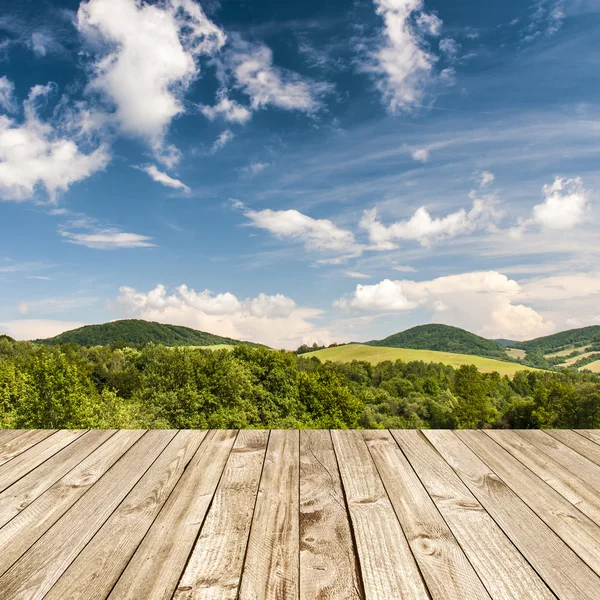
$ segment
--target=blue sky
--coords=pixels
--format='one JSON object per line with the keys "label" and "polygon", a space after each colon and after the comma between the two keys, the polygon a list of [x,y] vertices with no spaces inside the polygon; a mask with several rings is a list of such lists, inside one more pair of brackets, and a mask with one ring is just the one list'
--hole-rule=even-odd
{"label": "blue sky", "polygon": [[21,339],[49,336],[80,325],[131,317],[185,325],[215,333],[293,349],[302,343],[373,340],[420,323],[443,322],[487,336],[526,339],[568,328],[600,323],[599,294],[598,194],[600,6],[592,0],[518,2],[386,0],[285,3],[272,1],[119,0],[57,1],[0,1],[0,330]]}

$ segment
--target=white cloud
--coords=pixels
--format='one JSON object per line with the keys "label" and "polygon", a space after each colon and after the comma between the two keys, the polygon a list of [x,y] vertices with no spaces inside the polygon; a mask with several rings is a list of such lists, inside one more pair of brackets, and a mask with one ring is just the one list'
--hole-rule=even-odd
{"label": "white cloud", "polygon": [[417,15],[416,21],[417,25],[424,33],[435,36],[439,36],[442,28],[443,22],[437,15],[430,13],[423,13],[423,12]]}
{"label": "white cloud", "polygon": [[84,323],[76,321],[46,320],[45,319],[21,319],[9,321],[0,322],[0,333],[4,333],[18,340],[25,340],[40,339],[52,337],[64,332],[81,327]]}
{"label": "white cloud", "polygon": [[459,51],[461,46],[458,42],[451,38],[443,38],[439,43],[439,47],[440,51],[444,54],[447,59],[452,62],[456,60]]}
{"label": "white cloud", "polygon": [[308,251],[324,251],[340,253],[344,255],[341,259],[360,255],[364,247],[356,243],[354,234],[350,231],[339,228],[328,219],[314,219],[295,210],[288,210],[276,211],[269,209],[259,211],[247,210],[244,213],[254,226],[268,231],[283,239],[290,239],[302,242]]}
{"label": "white cloud", "polygon": [[28,42],[29,46],[36,56],[43,57],[48,53],[56,49],[62,47],[55,40],[49,32],[44,30],[37,30],[32,33]]}
{"label": "white cloud", "polygon": [[165,164],[173,165],[178,155],[170,147],[165,154],[164,137],[171,120],[185,110],[181,98],[199,73],[197,61],[200,56],[215,54],[225,43],[225,34],[205,16],[199,4],[191,0],[167,0],[159,4],[150,4],[132,0],[90,0],[81,3],[77,15],[77,27],[89,44],[98,54],[89,88],[105,94],[115,106],[115,116],[124,132],[145,138]]}
{"label": "white cloud", "polygon": [[150,247],[156,246],[151,241],[152,237],[122,231],[118,228],[99,225],[96,220],[85,216],[74,219],[59,227],[58,232],[65,240],[70,243],[87,247],[93,249],[101,249],[103,250],[125,248]]}
{"label": "white cloud", "polygon": [[29,306],[24,302],[20,302],[18,306],[18,310],[20,314],[25,315],[29,312]]}
{"label": "white cloud", "polygon": [[479,179],[480,187],[486,187],[492,183],[494,183],[493,182],[495,178],[494,174],[488,171],[484,171],[480,174]]}
{"label": "white cloud", "polygon": [[250,177],[252,177],[258,174],[263,171],[267,168],[271,166],[271,163],[263,162],[253,162],[243,169]]}
{"label": "white cloud", "polygon": [[406,265],[397,265],[392,267],[392,269],[397,271],[400,272],[416,272],[416,270],[414,267]]}
{"label": "white cloud", "polygon": [[532,218],[520,220],[518,227],[511,230],[511,234],[517,237],[532,226],[537,226],[543,230],[570,230],[584,221],[589,209],[589,204],[591,197],[590,193],[584,188],[582,179],[578,177],[570,179],[556,177],[553,183],[543,186],[544,202],[534,206]]}
{"label": "white cloud", "polygon": [[228,130],[224,130],[218,137],[213,144],[211,149],[211,153],[215,153],[220,150],[235,137],[232,131]]}
{"label": "white cloud", "polygon": [[24,103],[24,120],[20,125],[6,116],[0,116],[0,196],[4,199],[20,201],[31,199],[39,187],[45,188],[51,201],[55,201],[57,194],[65,191],[73,184],[86,178],[105,167],[111,158],[105,146],[100,146],[88,154],[84,153],[73,139],[65,136],[60,130],[60,124],[53,126],[40,120],[36,108],[37,103],[47,97],[52,90],[52,85],[32,87],[28,98]]}
{"label": "white cloud", "polygon": [[186,192],[190,192],[190,188],[182,182],[169,176],[169,175],[161,171],[154,165],[150,165],[143,167],[139,167],[139,169],[145,172],[155,181],[167,187],[169,187],[182,190]]}
{"label": "white cloud", "polygon": [[375,313],[389,313],[410,311],[417,308],[430,311],[433,321],[458,326],[490,338],[505,337],[511,339],[528,339],[549,333],[555,329],[554,323],[545,319],[532,308],[521,303],[521,288],[518,283],[495,271],[481,271],[441,277],[429,281],[391,280],[387,279],[373,285],[359,285],[352,294],[337,301],[334,305],[347,310]]}
{"label": "white cloud", "polygon": [[361,272],[351,271],[345,271],[345,275],[351,278],[360,279],[369,279],[372,277],[369,275]]}
{"label": "white cloud", "polygon": [[382,224],[378,217],[376,208],[364,211],[360,224],[362,228],[368,231],[372,249],[389,250],[397,247],[395,241],[400,240],[414,240],[425,246],[431,245],[435,241],[472,233],[491,216],[491,210],[482,199],[474,199],[473,206],[469,212],[462,208],[441,218],[433,218],[427,209],[423,206],[416,210],[410,219],[396,222],[389,226]]}
{"label": "white cloud", "polygon": [[250,119],[252,114],[249,109],[233,100],[229,99],[222,90],[218,95],[218,102],[213,106],[199,105],[200,110],[208,119],[212,121],[218,118],[221,118],[227,121],[242,124],[246,123]]}
{"label": "white cloud", "polygon": [[223,62],[221,76],[223,80],[232,79],[235,86],[249,96],[252,110],[257,110],[270,105],[285,110],[295,110],[311,114],[316,112],[322,107],[322,97],[332,89],[330,84],[314,81],[290,70],[279,68],[273,64],[272,51],[266,45],[246,42],[238,36],[232,36],[232,45]]}
{"label": "white cloud", "polygon": [[430,155],[429,149],[425,148],[420,148],[412,151],[411,155],[414,160],[420,162],[425,163],[429,161]]}
{"label": "white cloud", "polygon": [[270,295],[260,294],[253,298],[239,299],[230,292],[215,294],[208,290],[197,292],[184,285],[180,286],[170,293],[161,283],[148,292],[139,292],[129,287],[122,287],[116,304],[125,314],[143,319],[188,326],[222,336],[263,343],[275,347],[295,348],[304,343],[311,343],[315,340],[329,341],[330,335],[326,330],[319,330],[309,321],[321,313],[317,310],[298,307],[292,299],[281,294]]}
{"label": "white cloud", "polygon": [[17,105],[15,97],[15,87],[13,82],[9,80],[5,75],[0,78],[0,108],[4,111],[10,113],[17,111]]}
{"label": "white cloud", "polygon": [[[376,84],[389,111],[393,113],[408,109],[423,101],[426,89],[433,79],[433,68],[438,58],[428,50],[422,37],[422,26],[428,26],[428,32],[437,34],[442,23],[438,18],[423,11],[423,0],[374,0],[377,14],[383,18],[384,24],[381,44],[373,54],[371,64],[365,68],[377,76]],[[421,24],[420,28],[414,28],[411,18],[416,12],[416,22]]]}

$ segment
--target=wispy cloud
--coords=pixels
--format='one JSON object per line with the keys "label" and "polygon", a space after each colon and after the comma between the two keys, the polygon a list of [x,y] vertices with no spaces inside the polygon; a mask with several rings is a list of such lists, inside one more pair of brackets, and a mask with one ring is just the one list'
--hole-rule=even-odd
{"label": "wispy cloud", "polygon": [[143,166],[137,167],[149,175],[151,179],[167,187],[175,189],[179,189],[187,193],[191,191],[189,187],[179,180],[171,177],[167,174],[161,171],[154,165]]}

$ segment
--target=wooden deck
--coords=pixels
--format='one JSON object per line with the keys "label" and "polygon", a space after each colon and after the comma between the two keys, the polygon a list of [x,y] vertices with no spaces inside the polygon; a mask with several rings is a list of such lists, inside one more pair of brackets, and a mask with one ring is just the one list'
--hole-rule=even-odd
{"label": "wooden deck", "polygon": [[547,599],[598,600],[600,596],[600,431],[255,431],[0,431],[0,599],[133,599],[374,599]]}

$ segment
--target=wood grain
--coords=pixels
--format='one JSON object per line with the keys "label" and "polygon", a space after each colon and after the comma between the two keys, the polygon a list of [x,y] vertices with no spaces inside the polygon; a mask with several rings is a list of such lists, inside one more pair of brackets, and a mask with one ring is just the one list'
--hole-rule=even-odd
{"label": "wood grain", "polygon": [[598,430],[573,430],[575,431],[579,434],[595,443],[600,445],[600,431]]}
{"label": "wood grain", "polygon": [[27,430],[5,429],[0,429],[0,448],[2,448],[6,443],[19,436],[23,434]]}
{"label": "wood grain", "polygon": [[[469,443],[469,448],[453,431],[427,430],[424,434],[448,463],[452,466],[467,486],[548,585],[561,599],[570,600],[597,599],[597,592],[600,588],[600,579],[540,518],[472,449],[475,445],[473,437],[463,435],[473,433],[481,443],[475,447],[478,451],[487,444],[495,448],[495,455],[504,451],[482,431],[460,432]],[[563,498],[546,486],[557,498]],[[542,486],[546,485],[538,479]]]}
{"label": "wood grain", "polygon": [[79,501],[73,506],[14,564],[0,578],[0,596],[5,600],[37,600],[43,598],[58,579],[138,481],[177,432],[156,430],[147,432]]}
{"label": "wood grain", "polygon": [[154,522],[109,596],[111,600],[119,599],[142,600],[171,599],[209,508],[224,467],[236,438],[237,432],[212,430],[208,433]]}
{"label": "wood grain", "polygon": [[16,456],[9,461],[0,466],[0,492],[2,492],[25,475],[43,463],[52,456],[84,434],[87,430],[61,430],[46,437],[25,451]]}
{"label": "wood grain", "polygon": [[360,431],[332,431],[332,436],[355,538],[366,598],[375,600],[428,598],[425,585],[397,518]]}
{"label": "wood grain", "polygon": [[264,598],[274,598],[285,600],[298,597],[299,551],[299,432],[290,430],[273,430],[270,435],[253,518],[239,595],[240,600],[260,600]]}
{"label": "wood grain", "polygon": [[318,599],[322,600],[342,598],[352,600],[364,598],[358,566],[336,458],[330,432],[325,430],[300,431],[300,600]]}
{"label": "wood grain", "polygon": [[557,440],[577,453],[596,465],[600,467],[600,445],[595,443],[572,430],[547,430],[544,433]]}
{"label": "wood grain", "polygon": [[0,442],[0,466],[32,447],[39,442],[54,434],[57,430],[31,430],[27,431],[8,431],[6,438]]}
{"label": "wood grain", "polygon": [[548,600],[556,598],[465,485],[455,472],[419,431],[395,430],[391,432],[476,571],[492,598],[518,600]]}
{"label": "wood grain", "polygon": [[127,496],[60,578],[45,597],[45,600],[104,600],[108,595],[133,554],[198,448],[206,433],[206,431],[179,431],[176,435]]}
{"label": "wood grain", "polygon": [[209,512],[186,568],[178,584],[174,598],[178,600],[199,600],[228,599],[233,600],[237,597],[249,532],[269,434],[267,430],[247,430],[240,431],[226,464]]}
{"label": "wood grain", "polygon": [[431,597],[438,600],[489,599],[489,595],[480,580],[451,531],[389,431],[365,431],[363,435],[392,504],[425,580]]}
{"label": "wood grain", "polygon": [[89,432],[77,439],[59,452],[33,470],[0,494],[0,528],[17,514],[26,508],[37,498],[114,434],[114,430],[97,430]]}

